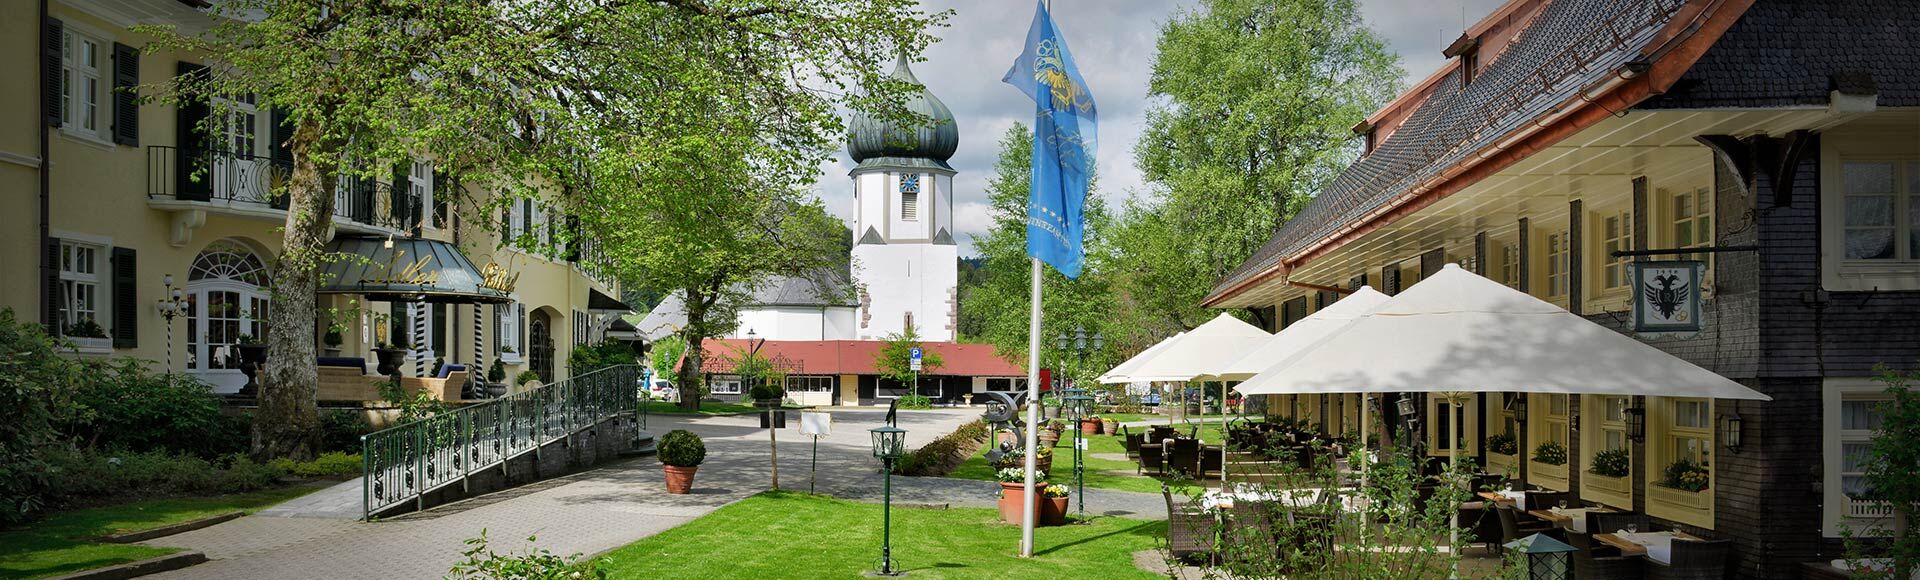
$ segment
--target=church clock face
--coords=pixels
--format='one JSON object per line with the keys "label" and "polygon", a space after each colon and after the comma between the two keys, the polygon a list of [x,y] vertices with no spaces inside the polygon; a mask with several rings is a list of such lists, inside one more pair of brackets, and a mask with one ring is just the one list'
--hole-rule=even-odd
{"label": "church clock face", "polygon": [[899,192],[903,194],[916,194],[920,192],[920,175],[915,174],[902,175],[899,186]]}

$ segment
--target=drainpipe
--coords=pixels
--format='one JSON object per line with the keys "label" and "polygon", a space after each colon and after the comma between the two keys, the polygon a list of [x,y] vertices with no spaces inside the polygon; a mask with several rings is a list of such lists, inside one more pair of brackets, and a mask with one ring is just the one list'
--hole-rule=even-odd
{"label": "drainpipe", "polygon": [[[46,123],[47,110],[44,98],[39,98],[46,93],[53,80],[47,78],[43,71],[39,83],[40,92],[36,96],[38,114],[34,120],[39,129],[39,192],[38,217],[39,243],[36,251],[39,255],[41,275],[39,281],[41,302],[37,306],[41,313],[42,323],[50,329],[48,334],[57,334],[57,321],[53,319],[46,306],[52,299],[51,281],[55,278],[57,266],[46,250],[51,241],[50,204],[51,193],[50,168],[50,126]],[[46,21],[49,16],[48,0],[39,0],[38,5],[39,18],[36,24],[40,31],[41,44],[36,47],[36,56],[40,56],[38,48],[46,45]]]}

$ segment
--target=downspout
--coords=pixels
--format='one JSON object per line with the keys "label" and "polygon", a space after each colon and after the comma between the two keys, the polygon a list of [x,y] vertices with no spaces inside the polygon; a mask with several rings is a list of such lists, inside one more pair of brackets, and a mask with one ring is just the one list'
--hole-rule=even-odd
{"label": "downspout", "polygon": [[[51,190],[50,127],[46,120],[48,112],[44,98],[36,98],[39,102],[35,122],[39,129],[39,201],[38,214],[39,243],[36,251],[39,255],[41,276],[39,282],[41,289],[41,301],[38,308],[41,312],[42,323],[50,329],[48,334],[57,334],[57,322],[46,306],[55,298],[51,295],[57,266],[46,249],[52,240],[50,208]],[[50,17],[48,0],[39,0],[38,5],[39,18],[36,24],[40,30],[40,47],[44,47],[49,39],[45,38],[47,27],[46,21]],[[45,95],[53,80],[47,78],[42,68],[38,97]]]}

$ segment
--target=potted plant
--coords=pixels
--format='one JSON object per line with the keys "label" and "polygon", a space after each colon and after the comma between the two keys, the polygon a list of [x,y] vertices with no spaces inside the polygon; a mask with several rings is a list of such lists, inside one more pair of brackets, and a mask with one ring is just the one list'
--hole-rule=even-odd
{"label": "potted plant", "polygon": [[105,331],[100,325],[91,318],[83,318],[77,322],[66,326],[64,330],[65,337],[72,342],[77,350],[84,353],[109,353],[112,349],[112,344]]}
{"label": "potted plant", "polygon": [[1079,420],[1079,429],[1083,435],[1096,435],[1101,433],[1102,424],[1098,417],[1088,417]]}
{"label": "potted plant", "polygon": [[1502,455],[1513,456],[1517,454],[1517,441],[1511,434],[1501,433],[1492,435],[1486,438],[1485,442],[1488,452]]}
{"label": "potted plant", "polygon": [[[1002,455],[993,465],[996,469],[1024,469],[1025,463],[1024,457],[1025,451],[1022,443],[1017,443],[1012,450]],[[1051,447],[1038,447],[1035,463],[1035,468],[1041,471],[1051,471],[1051,463],[1053,459],[1054,451]]]}
{"label": "potted plant", "polygon": [[403,363],[408,351],[407,345],[403,342],[392,344],[381,342],[373,349],[376,357],[377,365],[377,370],[380,374],[390,376],[398,374],[400,367]]}
{"label": "potted plant", "polygon": [[[1024,470],[1019,468],[1004,468],[996,471],[996,478],[1002,488],[996,507],[1003,521],[1017,525],[1022,523],[1026,491]],[[1035,488],[1042,492],[1048,486],[1044,481],[1046,475],[1044,470],[1036,471]]]}
{"label": "potted plant", "polygon": [[515,376],[514,384],[523,388],[529,388],[527,385],[532,382],[536,388],[542,382],[540,375],[535,371],[529,369],[523,370]]}
{"label": "potted plant", "polygon": [[496,358],[490,365],[486,374],[486,378],[489,390],[504,392],[506,375],[504,362]]}
{"label": "potted plant", "polygon": [[338,324],[330,324],[323,336],[324,352],[327,357],[339,357],[342,353],[341,345],[344,341],[343,330]]}
{"label": "potted plant", "polygon": [[784,396],[784,391],[781,387],[770,382],[763,381],[754,385],[749,391],[749,396],[753,399],[755,407],[768,409],[780,407]]}
{"label": "potted plant", "polygon": [[668,494],[689,494],[698,467],[704,460],[706,452],[703,442],[699,436],[686,430],[673,430],[663,436],[656,444],[657,453],[664,469]]}
{"label": "potted plant", "polygon": [[1038,446],[1044,448],[1050,448],[1058,445],[1061,438],[1063,428],[1063,424],[1056,421],[1047,423],[1037,434]]}
{"label": "potted plant", "polygon": [[1069,490],[1064,486],[1049,486],[1042,488],[1042,500],[1040,504],[1040,524],[1050,526],[1067,524],[1067,516],[1069,505]]}
{"label": "potted plant", "polygon": [[1043,407],[1043,418],[1048,419],[1056,419],[1060,418],[1060,400],[1050,395],[1042,397],[1041,403]]}
{"label": "potted plant", "polygon": [[1108,417],[1101,417],[1100,420],[1102,424],[1102,434],[1119,435],[1119,422],[1115,419]]}

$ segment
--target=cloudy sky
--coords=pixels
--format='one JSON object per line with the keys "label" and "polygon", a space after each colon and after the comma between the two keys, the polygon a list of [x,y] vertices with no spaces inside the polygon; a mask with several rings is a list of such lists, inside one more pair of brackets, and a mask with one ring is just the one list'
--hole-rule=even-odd
{"label": "cloudy sky", "polygon": [[[955,10],[948,27],[933,33],[942,39],[925,54],[928,60],[914,65],[915,74],[956,114],[961,146],[950,164],[956,168],[954,208],[962,257],[973,254],[972,236],[983,233],[989,224],[984,187],[997,153],[998,138],[1015,122],[1031,123],[1032,105],[1019,91],[999,81],[1020,51],[1034,12],[1034,0],[925,0],[928,10]],[[1056,21],[1069,42],[1078,65],[1100,106],[1099,162],[1101,194],[1114,204],[1142,188],[1140,173],[1133,163],[1132,147],[1144,128],[1144,113],[1149,104],[1147,85],[1159,27],[1198,0],[1055,0]],[[1475,21],[1501,5],[1503,0],[1360,0],[1364,19],[1400,56],[1410,84],[1436,69],[1442,62],[1441,49],[1463,31],[1463,13],[1467,22]],[[843,152],[823,167],[817,193],[836,215],[849,220],[852,209],[851,180],[845,176],[853,165]]]}

